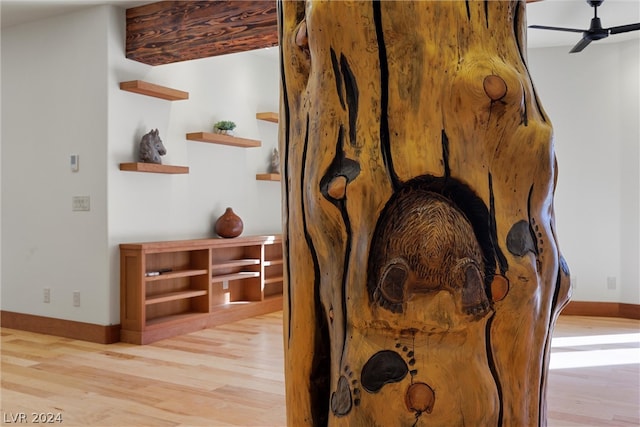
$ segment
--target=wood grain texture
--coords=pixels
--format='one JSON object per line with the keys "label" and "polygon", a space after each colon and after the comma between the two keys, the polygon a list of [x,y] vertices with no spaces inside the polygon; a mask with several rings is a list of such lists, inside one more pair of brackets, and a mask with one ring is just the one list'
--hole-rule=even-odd
{"label": "wood grain texture", "polygon": [[0,313],[0,324],[4,327],[74,339],[103,344],[117,343],[120,339],[120,325],[99,325],[90,323],[73,321],[69,320],[1,310]]}
{"label": "wood grain texture", "polygon": [[281,175],[276,173],[265,173],[261,174],[256,174],[256,180],[271,181],[280,181],[281,179]]}
{"label": "wood grain texture", "polygon": [[546,425],[546,385],[550,332],[569,295],[569,272],[557,245],[552,198],[557,174],[551,126],[530,80],[526,62],[525,2],[511,1],[409,2],[354,2],[310,1],[280,3],[281,85],[280,133],[286,237],[285,350],[289,426],[442,426],[463,425],[510,426]]}
{"label": "wood grain texture", "polygon": [[262,120],[274,123],[278,123],[279,119],[279,117],[278,113],[274,112],[262,112],[260,113],[256,113],[256,118],[260,120]]}
{"label": "wood grain texture", "polygon": [[118,426],[122,427],[145,426],[270,426],[284,425],[284,394],[282,364],[281,313],[276,313],[161,341],[148,346],[137,346],[121,343],[108,346],[7,330],[2,331],[2,413],[33,412],[61,413],[64,426]]}
{"label": "wood grain texture", "polygon": [[189,93],[187,92],[139,80],[120,82],[120,89],[127,91],[171,101],[184,100],[189,99]]}
{"label": "wood grain texture", "polygon": [[[3,328],[1,330],[2,413],[7,416],[35,412],[61,414],[64,426],[100,427],[226,426],[265,427],[285,426],[285,408],[282,333],[282,311],[167,339],[145,346],[120,343],[105,345]],[[612,353],[640,351],[640,342],[627,339],[640,331],[640,323],[634,320],[572,316],[560,316],[556,325],[551,353],[551,364],[570,353],[577,361],[592,353],[589,362],[566,368],[554,368],[549,371],[549,427],[634,427],[640,424],[640,363],[612,364]],[[587,339],[583,342],[558,342],[556,338]],[[603,343],[602,336],[609,338],[610,343]],[[20,425],[36,425],[29,422]]]}
{"label": "wood grain texture", "polygon": [[122,171],[138,172],[151,173],[174,174],[189,174],[189,167],[185,166],[168,165],[151,163],[133,162],[128,162],[126,163],[120,163],[119,168]]}
{"label": "wood grain texture", "polygon": [[611,302],[570,301],[562,310],[562,314],[567,315],[589,316],[608,317],[617,317],[640,320],[640,305],[635,304],[631,304]]}
{"label": "wood grain texture", "polygon": [[221,134],[210,132],[196,132],[192,133],[187,133],[186,138],[187,140],[217,144],[239,147],[249,148],[260,147],[261,145],[261,141],[257,140],[243,138]]}
{"label": "wood grain texture", "polygon": [[126,57],[150,65],[157,65],[202,58],[274,46],[278,44],[277,35],[276,5],[274,0],[258,1],[215,1],[163,1],[128,9],[126,15]]}

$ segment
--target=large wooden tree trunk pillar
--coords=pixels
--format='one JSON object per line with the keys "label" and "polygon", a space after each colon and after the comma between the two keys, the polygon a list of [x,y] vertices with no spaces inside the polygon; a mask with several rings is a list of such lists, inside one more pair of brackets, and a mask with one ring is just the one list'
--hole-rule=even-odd
{"label": "large wooden tree trunk pillar", "polygon": [[538,100],[526,67],[524,1],[394,1],[372,2],[318,1],[279,3],[282,86],[280,137],[282,157],[286,281],[284,338],[288,426],[546,426],[545,391],[551,333],[556,317],[569,296],[569,272],[559,252],[554,225],[553,194],[557,172],[550,124]]}

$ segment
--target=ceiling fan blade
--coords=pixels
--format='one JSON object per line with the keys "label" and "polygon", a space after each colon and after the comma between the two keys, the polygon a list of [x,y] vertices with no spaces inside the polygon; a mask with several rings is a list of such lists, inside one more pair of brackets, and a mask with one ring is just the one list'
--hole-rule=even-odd
{"label": "ceiling fan blade", "polygon": [[587,38],[582,38],[570,51],[569,53],[576,53],[580,52],[590,44],[592,40]]}
{"label": "ceiling fan blade", "polygon": [[613,27],[609,28],[609,34],[616,34],[640,30],[640,23],[634,23],[636,24],[631,24]]}
{"label": "ceiling fan blade", "polygon": [[545,26],[539,25],[531,25],[527,27],[530,28],[540,29],[551,30],[573,32],[582,33],[586,31],[586,30],[577,29],[560,27]]}

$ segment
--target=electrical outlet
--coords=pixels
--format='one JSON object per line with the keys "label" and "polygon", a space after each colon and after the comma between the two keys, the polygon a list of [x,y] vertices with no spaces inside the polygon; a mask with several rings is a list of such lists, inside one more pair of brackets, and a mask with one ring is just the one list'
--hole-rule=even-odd
{"label": "electrical outlet", "polygon": [[50,296],[51,296],[50,292],[50,288],[44,288],[43,291],[43,302],[46,303],[50,303]]}
{"label": "electrical outlet", "polygon": [[228,280],[227,282],[226,280],[222,282],[222,289],[225,290],[229,289],[229,285]]}
{"label": "electrical outlet", "polygon": [[80,307],[80,291],[74,291],[73,294],[73,306],[76,307]]}
{"label": "electrical outlet", "polygon": [[75,196],[73,197],[72,198],[72,211],[90,211],[90,196]]}
{"label": "electrical outlet", "polygon": [[610,277],[612,276],[608,277],[607,278],[607,289],[611,290],[615,290],[617,286],[616,285],[616,277]]}

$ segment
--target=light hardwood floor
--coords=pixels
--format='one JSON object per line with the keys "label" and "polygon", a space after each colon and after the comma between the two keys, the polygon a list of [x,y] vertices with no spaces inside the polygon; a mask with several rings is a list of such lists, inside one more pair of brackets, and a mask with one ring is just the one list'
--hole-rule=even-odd
{"label": "light hardwood floor", "polygon": [[[284,426],[285,421],[281,312],[208,329],[142,346],[121,343],[104,345],[7,329],[2,329],[1,415],[3,424],[33,425],[32,413],[50,413],[52,424],[67,426]],[[597,426],[640,426],[640,321],[634,320],[569,316],[561,316],[555,331],[548,391],[549,427]],[[26,415],[26,423],[20,422],[21,413]],[[577,337],[591,337],[583,343]]]}

